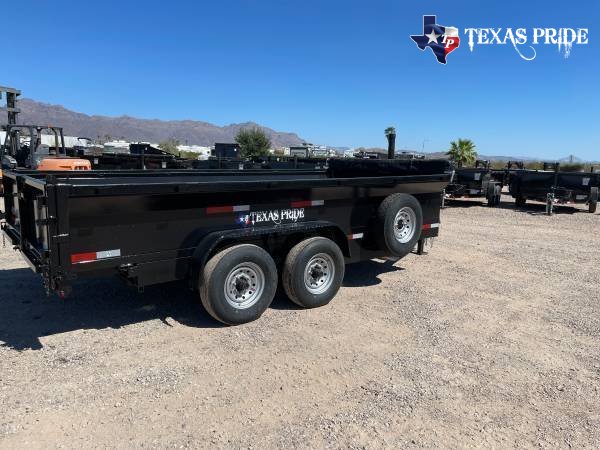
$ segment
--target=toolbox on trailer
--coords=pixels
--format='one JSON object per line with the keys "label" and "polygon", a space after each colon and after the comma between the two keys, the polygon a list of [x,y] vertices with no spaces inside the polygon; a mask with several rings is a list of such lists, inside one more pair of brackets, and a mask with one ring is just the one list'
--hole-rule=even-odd
{"label": "toolbox on trailer", "polygon": [[138,288],[184,278],[199,291],[204,306],[211,315],[225,323],[240,323],[255,319],[270,305],[279,280],[290,299],[304,307],[315,307],[329,302],[341,285],[345,263],[386,256],[401,258],[427,239],[438,235],[442,192],[448,183],[450,175],[446,162],[421,160],[358,161],[331,160],[326,171],[281,170],[207,171],[107,171],[69,172],[5,171],[3,180],[6,215],[3,231],[43,279],[48,291],[68,296],[75,280],[85,277],[117,275]]}

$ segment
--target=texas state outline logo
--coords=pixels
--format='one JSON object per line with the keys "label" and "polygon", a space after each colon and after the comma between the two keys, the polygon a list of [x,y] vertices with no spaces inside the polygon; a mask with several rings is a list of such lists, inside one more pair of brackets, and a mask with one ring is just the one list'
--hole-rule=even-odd
{"label": "texas state outline logo", "polygon": [[423,15],[423,30],[421,35],[410,35],[411,39],[415,42],[420,50],[424,52],[426,48],[431,48],[438,62],[442,64],[447,64],[446,60],[448,55],[459,47],[460,43],[459,31],[457,27],[444,26],[437,24],[435,15]]}

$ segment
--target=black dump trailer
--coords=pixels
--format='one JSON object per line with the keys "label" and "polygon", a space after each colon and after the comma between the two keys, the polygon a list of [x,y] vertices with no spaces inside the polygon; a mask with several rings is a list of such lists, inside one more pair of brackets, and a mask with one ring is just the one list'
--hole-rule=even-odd
{"label": "black dump trailer", "polygon": [[82,154],[77,157],[89,160],[93,170],[149,170],[164,169],[175,170],[192,168],[194,161],[178,157],[172,154],[145,143],[138,143],[129,145],[129,153],[114,153],[108,152],[97,155],[88,155]]}
{"label": "black dump trailer", "polygon": [[[596,212],[600,186],[600,173],[588,172],[566,172],[560,171],[560,164],[551,164],[552,170],[517,170],[511,176],[509,187],[510,194],[515,198],[516,205],[521,207],[525,205],[527,200],[536,200],[546,203],[546,213],[551,216],[555,204],[565,204],[574,203],[587,204],[590,213]],[[544,168],[548,169],[551,165],[546,164]]]}
{"label": "black dump trailer", "polygon": [[221,158],[211,157],[205,160],[197,160],[191,161],[192,167],[199,170],[216,169],[239,170],[270,169],[285,170],[289,169],[314,170],[323,170],[327,168],[328,158],[307,158],[284,156],[265,156],[250,159],[232,158]]}
{"label": "black dump trailer", "polygon": [[484,197],[487,199],[488,205],[494,207],[500,204],[503,185],[502,180],[497,180],[489,166],[489,162],[478,160],[473,168],[456,168],[453,172],[451,180],[445,191],[445,198],[479,198]]}
{"label": "black dump trailer", "polygon": [[450,179],[446,161],[331,161],[327,171],[258,170],[254,171],[116,171],[60,172],[7,171],[3,180],[6,220],[2,227],[6,235],[44,281],[47,290],[66,297],[72,290],[73,282],[79,278],[117,275],[137,288],[175,280],[186,280],[198,291],[205,309],[216,319],[229,324],[244,323],[258,318],[269,305],[280,281],[290,299],[302,307],[312,308],[326,304],[335,296],[342,282],[345,264],[377,257],[401,258],[428,239],[439,235],[441,194]]}
{"label": "black dump trailer", "polygon": [[502,186],[509,186],[511,179],[512,175],[518,170],[524,169],[524,161],[508,161],[504,169],[492,169],[491,172],[492,179],[502,184]]}

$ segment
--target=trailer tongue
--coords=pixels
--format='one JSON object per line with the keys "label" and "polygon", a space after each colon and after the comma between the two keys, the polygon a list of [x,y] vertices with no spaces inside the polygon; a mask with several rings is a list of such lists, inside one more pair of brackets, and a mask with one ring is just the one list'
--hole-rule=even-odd
{"label": "trailer tongue", "polygon": [[85,277],[117,275],[138,288],[154,284],[185,279],[198,290],[206,310],[218,320],[230,324],[250,321],[260,316],[272,300],[280,275],[286,295],[303,307],[326,305],[335,295],[343,280],[344,264],[379,257],[403,257],[426,239],[437,236],[439,230],[441,195],[450,178],[446,161],[358,161],[332,160],[327,171],[262,170],[252,171],[158,171],[64,172],[6,171],[4,178],[6,217],[4,232],[43,279],[47,289],[62,296],[70,294],[74,280]]}

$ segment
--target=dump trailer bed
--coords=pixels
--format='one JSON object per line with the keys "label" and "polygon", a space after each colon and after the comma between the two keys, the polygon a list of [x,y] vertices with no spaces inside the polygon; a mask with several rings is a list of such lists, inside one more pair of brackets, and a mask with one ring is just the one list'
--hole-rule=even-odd
{"label": "dump trailer bed", "polygon": [[192,161],[192,168],[200,170],[214,169],[249,170],[263,169],[282,170],[286,170],[290,169],[299,170],[323,170],[327,168],[328,159],[322,158],[307,158],[291,157],[287,156],[283,157],[267,156],[269,157],[260,157],[249,160],[234,158],[210,158],[206,160],[198,160]]}
{"label": "dump trailer bed", "polygon": [[493,176],[492,171],[486,167],[477,167],[475,168],[459,168],[454,171],[451,181],[447,187],[445,193],[447,198],[486,198],[490,206],[499,206],[503,184]]}
{"label": "dump trailer bed", "polygon": [[595,212],[598,199],[598,193],[600,186],[600,173],[582,172],[567,172],[543,170],[517,170],[512,173],[509,187],[510,193],[515,199],[518,206],[523,206],[528,199],[546,202],[547,206],[547,212],[551,215],[553,204],[580,203],[589,205],[589,212]]}
{"label": "dump trailer bed", "polygon": [[[208,279],[216,278],[214,265],[245,251],[262,252],[247,272],[241,271],[228,286],[235,291],[247,289],[246,274],[258,273],[259,262],[269,257],[285,272],[295,266],[290,255],[303,255],[296,247],[315,243],[311,239],[335,247],[329,253],[343,255],[342,267],[337,266],[336,277],[343,273],[343,264],[383,256],[402,257],[426,239],[437,236],[440,222],[441,193],[449,181],[445,163],[440,161],[388,161],[382,176],[381,161],[368,165],[339,160],[326,171],[259,170],[255,171],[115,171],[76,173],[45,173],[26,171],[7,171],[4,178],[6,221],[3,225],[4,231],[35,271],[41,274],[48,290],[64,296],[71,292],[73,282],[78,278],[117,275],[138,288],[154,284],[185,279],[201,290],[202,301],[219,301],[219,290],[202,294]],[[227,323],[238,323],[256,318],[252,308],[233,310],[232,316],[219,311],[219,306],[204,305],[215,318]],[[336,258],[318,260],[312,278],[333,276],[322,267],[335,266]],[[301,295],[290,284],[302,275],[283,279],[291,297]],[[271,270],[261,270],[263,282],[268,284]],[[318,254],[329,255],[327,248]]]}
{"label": "dump trailer bed", "polygon": [[262,157],[251,160],[236,158],[211,158],[204,160],[196,160],[180,158],[169,154],[156,154],[150,153],[146,154],[136,153],[129,154],[113,153],[104,153],[99,155],[79,155],[78,157],[89,161],[93,170],[101,171],[122,170],[151,170],[166,169],[172,171],[176,170],[193,169],[202,171],[209,170],[256,170],[260,169],[285,170],[289,169],[300,170],[323,170],[327,168],[327,159],[321,158]]}
{"label": "dump trailer bed", "polygon": [[161,169],[176,170],[192,168],[194,161],[176,157],[172,155],[150,154],[146,155],[136,154],[103,153],[99,155],[82,155],[78,157],[89,161],[93,170],[109,171],[112,170],[154,170]]}

